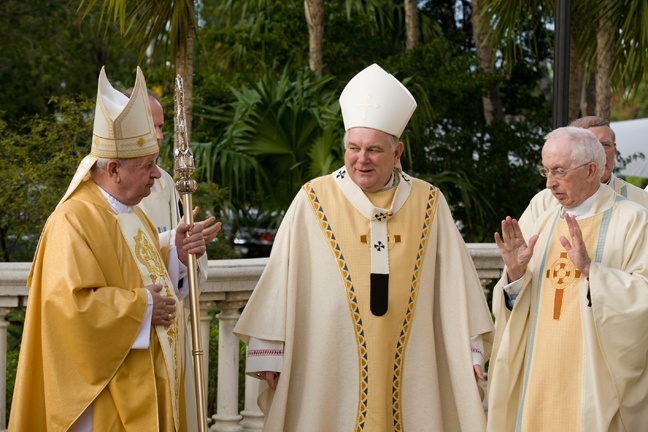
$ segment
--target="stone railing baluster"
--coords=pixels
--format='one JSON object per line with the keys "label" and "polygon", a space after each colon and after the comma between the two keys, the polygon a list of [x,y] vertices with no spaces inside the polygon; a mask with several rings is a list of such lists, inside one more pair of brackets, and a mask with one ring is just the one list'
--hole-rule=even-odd
{"label": "stone railing baluster", "polygon": [[[5,407],[6,405],[6,394],[7,390],[6,381],[7,359],[7,329],[9,325],[5,318],[12,309],[3,307],[0,310],[0,369],[2,372],[2,378],[0,382],[0,406]],[[4,408],[0,412],[0,428],[6,429],[7,423],[6,414]]]}
{"label": "stone railing baluster", "polygon": [[239,387],[238,383],[239,369],[239,340],[232,332],[240,315],[239,309],[245,305],[245,301],[222,301],[216,303],[221,311],[217,316],[219,324],[218,362],[217,413],[211,417],[215,421],[209,429],[216,432],[238,432],[244,430],[240,424],[242,418],[238,410],[238,394]]}
{"label": "stone railing baluster", "polygon": [[259,432],[262,430],[264,422],[264,416],[257,404],[259,380],[255,378],[246,375],[245,380],[245,398],[244,409],[241,413],[243,418],[241,424],[244,432]]}

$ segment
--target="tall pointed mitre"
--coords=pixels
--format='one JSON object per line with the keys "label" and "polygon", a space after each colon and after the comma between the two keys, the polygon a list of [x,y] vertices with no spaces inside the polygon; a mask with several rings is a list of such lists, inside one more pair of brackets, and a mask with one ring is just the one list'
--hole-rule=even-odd
{"label": "tall pointed mitre", "polygon": [[406,87],[392,75],[388,73],[377,64],[372,64],[353,77],[345,87],[340,97],[340,104],[346,132],[353,127],[366,127],[382,131],[400,138],[417,105],[415,100]]}
{"label": "tall pointed mitre", "polygon": [[99,76],[91,152],[80,163],[68,189],[59,203],[63,203],[85,178],[98,158],[116,158],[123,159],[136,158],[155,154],[159,151],[149,102],[149,98],[144,77],[140,68],[137,66],[136,79],[132,94],[130,98],[112,87],[106,76],[103,66]]}

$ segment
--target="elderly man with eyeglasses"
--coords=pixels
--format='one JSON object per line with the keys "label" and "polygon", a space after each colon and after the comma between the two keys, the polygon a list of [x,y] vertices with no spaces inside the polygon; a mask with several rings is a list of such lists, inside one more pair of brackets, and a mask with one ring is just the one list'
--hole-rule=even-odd
{"label": "elderly man with eyeglasses", "polygon": [[[572,121],[569,126],[577,127],[590,130],[596,137],[598,141],[603,147],[605,155],[605,165],[603,173],[601,177],[601,183],[607,184],[620,195],[643,206],[648,208],[648,190],[643,190],[615,176],[613,172],[615,165],[616,152],[615,134],[607,121],[599,117],[593,116],[588,116]],[[519,222],[524,232],[531,227],[538,216],[547,210],[559,205],[559,203],[554,196],[549,188],[547,188],[538,193],[531,201],[520,218]],[[597,145],[593,141],[592,145]]]}
{"label": "elderly man with eyeglasses", "polygon": [[501,223],[502,233],[494,235],[506,267],[504,275],[494,289],[493,308],[496,319],[496,337],[490,364],[488,431],[643,431],[648,421],[648,259],[648,209],[621,196],[600,181],[605,169],[605,152],[592,131],[566,126],[548,134],[543,148],[541,174],[547,178],[547,188],[559,204],[538,216],[529,230],[524,232],[516,220],[508,217]]}

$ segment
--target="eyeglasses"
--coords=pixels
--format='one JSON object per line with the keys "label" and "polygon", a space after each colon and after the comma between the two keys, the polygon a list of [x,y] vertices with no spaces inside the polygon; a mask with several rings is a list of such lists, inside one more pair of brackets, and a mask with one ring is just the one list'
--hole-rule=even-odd
{"label": "eyeglasses", "polygon": [[539,168],[538,170],[541,176],[546,177],[550,175],[555,178],[560,179],[564,178],[569,172],[590,164],[592,162],[588,162],[578,166],[567,169],[560,168],[552,169],[548,169],[544,167]]}

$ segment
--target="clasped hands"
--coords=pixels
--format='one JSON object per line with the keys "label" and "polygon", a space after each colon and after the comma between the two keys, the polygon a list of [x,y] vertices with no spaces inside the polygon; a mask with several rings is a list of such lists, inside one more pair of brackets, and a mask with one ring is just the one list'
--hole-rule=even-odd
{"label": "clasped hands", "polygon": [[176,303],[173,297],[164,295],[164,293],[160,294],[163,288],[162,284],[154,284],[143,287],[151,293],[152,301],[153,299],[151,325],[157,325],[167,326],[171,325],[176,316]]}
{"label": "clasped hands", "polygon": [[[507,276],[510,283],[521,278],[526,271],[527,266],[532,256],[535,245],[538,239],[538,234],[534,235],[526,242],[517,220],[507,216],[501,223],[502,235],[496,232],[494,235],[496,243],[498,247],[507,270]],[[588,278],[589,274],[591,260],[588,254],[582,237],[582,233],[575,217],[565,213],[564,217],[568,226],[571,242],[564,236],[559,237],[560,243],[565,249],[569,258],[577,269]]]}

